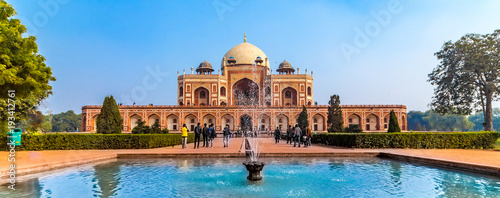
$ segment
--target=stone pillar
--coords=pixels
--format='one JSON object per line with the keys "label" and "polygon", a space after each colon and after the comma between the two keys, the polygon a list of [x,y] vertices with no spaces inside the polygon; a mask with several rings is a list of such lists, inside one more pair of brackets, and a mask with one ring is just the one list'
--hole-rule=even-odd
{"label": "stone pillar", "polygon": [[183,75],[185,75],[185,69],[183,69]]}
{"label": "stone pillar", "polygon": [[300,74],[300,69],[301,68],[297,67],[297,75]]}
{"label": "stone pillar", "polygon": [[193,67],[191,67],[191,74],[195,73],[193,71]]}

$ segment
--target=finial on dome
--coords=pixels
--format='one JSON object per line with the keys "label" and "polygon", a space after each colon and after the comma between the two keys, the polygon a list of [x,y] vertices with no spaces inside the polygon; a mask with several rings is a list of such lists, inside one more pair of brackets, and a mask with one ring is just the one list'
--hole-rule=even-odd
{"label": "finial on dome", "polygon": [[246,38],[246,31],[244,34],[244,40],[245,44],[247,39]]}

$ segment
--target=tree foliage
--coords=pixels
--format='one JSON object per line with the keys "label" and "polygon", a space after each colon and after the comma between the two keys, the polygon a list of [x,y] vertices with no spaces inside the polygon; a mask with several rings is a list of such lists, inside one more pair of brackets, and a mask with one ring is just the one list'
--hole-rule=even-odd
{"label": "tree foliage", "polygon": [[401,132],[401,129],[398,122],[398,119],[393,109],[392,111],[391,109],[389,121],[388,132]]}
{"label": "tree foliage", "polygon": [[52,117],[52,131],[55,132],[73,132],[77,130],[81,123],[81,114],[75,114],[73,110],[69,110],[66,112],[62,112],[58,114],[54,114]]}
{"label": "tree foliage", "polygon": [[[484,122],[484,116],[483,112],[476,112],[476,113],[469,116],[468,119],[469,121],[473,123],[474,126],[469,130],[473,131],[479,131],[483,130],[482,122],[483,124]],[[493,129],[498,131],[500,127],[500,108],[493,108],[492,112],[493,128]]]}
{"label": "tree foliage", "polygon": [[[25,119],[31,110],[52,93],[52,88],[48,82],[57,80],[52,75],[51,68],[45,64],[45,58],[39,54],[35,36],[23,36],[27,31],[26,27],[22,25],[20,20],[15,18],[16,13],[13,7],[4,0],[0,0],[0,93],[0,118],[7,118],[8,90],[15,90],[15,98],[16,110],[15,117],[17,121]],[[0,122],[1,125],[0,130],[6,132],[6,125],[4,122],[8,119],[2,119]]]}
{"label": "tree foliage", "polygon": [[35,110],[29,112],[26,116],[26,118],[16,123],[16,128],[20,128],[23,132],[29,133],[40,132],[49,132],[51,129],[50,115],[44,115],[41,111]]}
{"label": "tree foliage", "polygon": [[116,102],[113,97],[114,96],[106,96],[99,114],[97,117],[96,123],[97,127],[97,133],[110,134],[117,134],[121,133],[123,126],[122,118],[120,114],[119,109]]}
{"label": "tree foliage", "polygon": [[445,43],[440,51],[435,54],[441,63],[429,74],[429,81],[433,85],[437,86],[434,91],[433,99],[430,105],[435,112],[442,114],[451,114],[468,115],[477,109],[481,109],[484,114],[485,122],[482,124],[485,130],[489,131],[493,130],[492,117],[492,102],[497,99],[500,92],[500,29],[491,34],[468,34],[464,36],[459,40],[455,42],[449,41]]}
{"label": "tree foliage", "polygon": [[309,127],[309,123],[308,118],[307,110],[305,106],[303,106],[303,110],[302,111],[299,115],[298,119],[298,123],[299,127],[304,129],[308,127]]}
{"label": "tree foliage", "polygon": [[328,128],[328,132],[342,132],[344,127],[343,126],[344,122],[343,121],[342,112],[340,104],[340,99],[338,95],[332,95],[329,102],[328,113],[327,124]]}
{"label": "tree foliage", "polygon": [[[471,117],[467,118],[466,116],[462,115],[445,114],[443,115],[437,113],[431,110],[425,112],[415,111],[410,111],[408,114],[408,129],[416,131],[468,131],[473,130],[474,123],[470,121]],[[478,125],[482,128],[481,124]]]}
{"label": "tree foliage", "polygon": [[157,121],[155,121],[151,127],[147,126],[145,121],[138,120],[136,123],[137,125],[132,129],[132,133],[135,134],[168,134],[169,132],[169,130],[165,128],[162,131],[160,123]]}

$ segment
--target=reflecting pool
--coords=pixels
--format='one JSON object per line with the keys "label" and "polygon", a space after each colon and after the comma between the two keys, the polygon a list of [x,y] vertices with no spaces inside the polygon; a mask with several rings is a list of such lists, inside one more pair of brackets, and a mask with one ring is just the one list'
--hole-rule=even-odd
{"label": "reflecting pool", "polygon": [[379,158],[260,158],[267,164],[262,173],[263,180],[256,182],[246,180],[248,174],[242,163],[243,159],[239,158],[210,159],[190,158],[192,159],[148,159],[120,160],[94,165],[87,165],[53,171],[30,176],[17,184],[15,191],[10,190],[4,185],[0,191],[0,197],[188,197],[500,197],[500,178],[491,176],[440,168],[419,165]]}

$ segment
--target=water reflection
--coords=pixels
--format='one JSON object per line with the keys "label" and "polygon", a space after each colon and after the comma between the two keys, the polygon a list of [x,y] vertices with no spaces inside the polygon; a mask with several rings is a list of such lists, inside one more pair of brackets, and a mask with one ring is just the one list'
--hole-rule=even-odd
{"label": "water reflection", "polygon": [[118,186],[120,181],[120,166],[118,162],[112,162],[114,163],[99,164],[94,166],[94,176],[97,181],[97,185],[94,185],[94,189],[95,195],[99,197],[106,198],[114,196],[117,191],[119,190]]}

